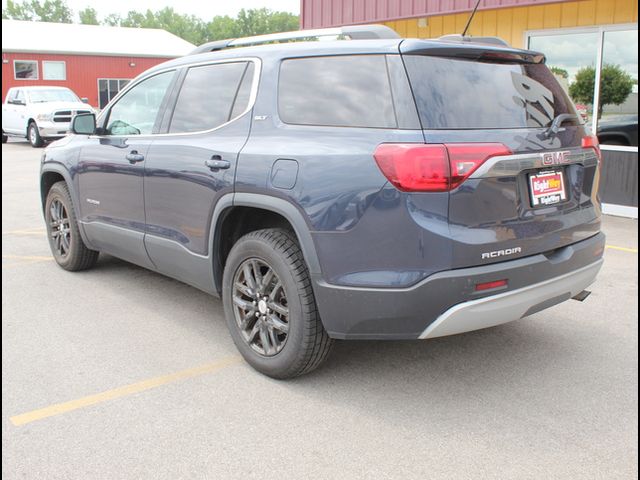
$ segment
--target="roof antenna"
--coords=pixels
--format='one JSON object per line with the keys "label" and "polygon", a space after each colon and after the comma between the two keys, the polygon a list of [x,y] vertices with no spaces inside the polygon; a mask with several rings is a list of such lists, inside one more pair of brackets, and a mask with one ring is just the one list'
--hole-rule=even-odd
{"label": "roof antenna", "polygon": [[463,38],[466,34],[475,15],[481,0],[477,0],[477,1],[473,10],[462,33]]}

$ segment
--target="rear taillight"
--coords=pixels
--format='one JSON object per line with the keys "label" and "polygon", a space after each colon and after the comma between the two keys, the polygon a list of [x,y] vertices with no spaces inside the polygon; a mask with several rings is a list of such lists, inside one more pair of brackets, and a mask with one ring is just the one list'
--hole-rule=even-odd
{"label": "rear taillight", "polygon": [[504,144],[494,143],[417,144],[416,144],[385,143],[378,146],[373,156],[385,177],[397,188],[403,191],[442,192],[454,189],[462,183],[481,165],[490,157],[513,154]]}
{"label": "rear taillight", "polygon": [[582,148],[592,148],[595,152],[598,158],[598,161],[601,162],[602,160],[602,156],[599,141],[596,135],[587,136],[582,138]]}

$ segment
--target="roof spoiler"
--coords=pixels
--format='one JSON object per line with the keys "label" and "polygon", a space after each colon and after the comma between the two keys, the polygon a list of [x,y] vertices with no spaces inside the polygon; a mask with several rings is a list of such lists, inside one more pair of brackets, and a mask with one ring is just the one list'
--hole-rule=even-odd
{"label": "roof spoiler", "polygon": [[396,32],[387,26],[374,24],[375,25],[360,25],[331,28],[295,31],[278,33],[233,39],[229,39],[209,42],[202,45],[192,51],[189,55],[211,52],[236,47],[241,47],[271,43],[285,43],[293,41],[324,40],[336,40],[340,39],[353,40],[376,39],[399,39],[400,37]]}
{"label": "roof spoiler", "polygon": [[547,61],[543,53],[510,47],[507,43],[496,37],[470,37],[458,35],[448,35],[439,38],[434,41],[429,40],[407,39],[400,44],[400,53],[405,54],[434,56],[501,63],[541,64]]}

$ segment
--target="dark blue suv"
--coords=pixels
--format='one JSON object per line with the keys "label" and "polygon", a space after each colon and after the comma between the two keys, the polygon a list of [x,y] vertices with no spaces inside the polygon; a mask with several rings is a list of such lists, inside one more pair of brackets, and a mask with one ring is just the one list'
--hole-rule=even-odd
{"label": "dark blue suv", "polygon": [[538,53],[510,48],[495,39],[446,38],[435,40],[401,39],[384,27],[355,27],[291,35],[332,40],[291,42],[285,35],[210,43],[190,55],[154,67],[131,82],[98,116],[80,115],[73,120],[73,134],[49,146],[42,159],[41,192],[50,245],[57,263],[68,271],[91,268],[101,251],[169,276],[222,298],[229,329],[240,352],[254,368],[272,377],[287,378],[311,371],[325,359],[334,339],[424,339],[480,329],[524,317],[574,297],[583,299],[601,266],[604,247],[598,193],[600,153],[596,139],[587,131],[571,102]]}

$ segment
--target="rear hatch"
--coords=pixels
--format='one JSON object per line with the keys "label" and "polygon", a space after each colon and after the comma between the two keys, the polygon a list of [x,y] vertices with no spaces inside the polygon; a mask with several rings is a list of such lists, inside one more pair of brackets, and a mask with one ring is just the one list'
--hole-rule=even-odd
{"label": "rear hatch", "polygon": [[491,46],[408,40],[404,40],[400,48],[415,100],[426,143],[449,157],[450,174],[448,219],[452,245],[453,268],[485,264],[541,253],[551,256],[565,246],[595,235],[600,229],[600,215],[597,197],[599,154],[597,143],[584,126],[566,92],[545,64],[543,55],[532,52]]}

